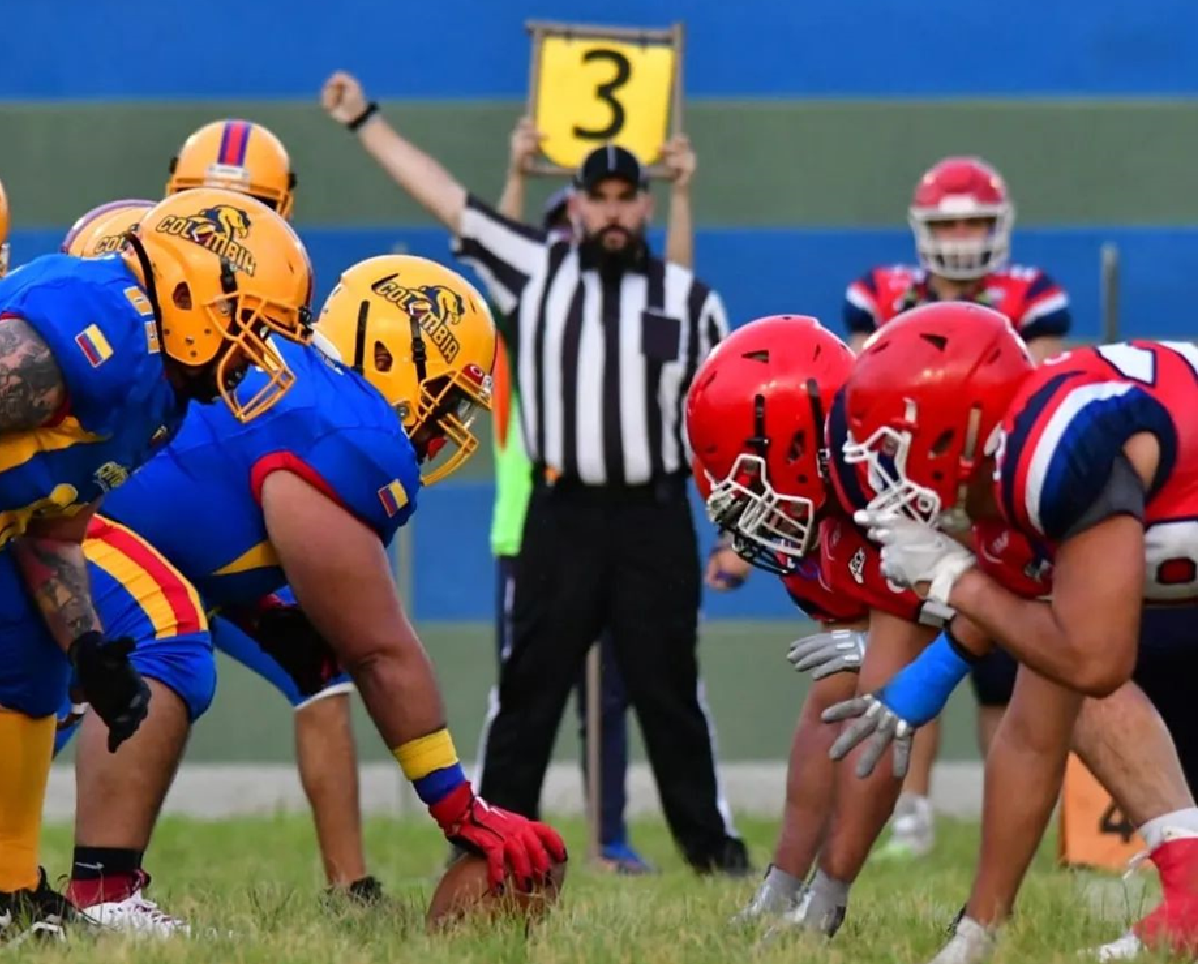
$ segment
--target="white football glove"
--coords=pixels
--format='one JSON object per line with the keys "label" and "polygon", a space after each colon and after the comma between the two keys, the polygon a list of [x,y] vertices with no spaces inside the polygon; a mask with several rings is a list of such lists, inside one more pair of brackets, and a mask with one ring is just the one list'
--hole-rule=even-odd
{"label": "white football glove", "polygon": [[946,607],[951,589],[961,575],[976,564],[973,554],[946,534],[917,521],[892,515],[880,518],[864,509],[854,515],[857,523],[869,526],[868,537],[882,547],[880,556],[881,570],[888,579],[902,586],[912,587],[925,582],[929,584],[928,598]]}
{"label": "white football glove", "polygon": [[788,660],[798,672],[811,672],[812,680],[817,681],[839,672],[858,672],[864,655],[865,647],[865,635],[857,630],[836,629],[807,636],[792,643],[787,655]]}

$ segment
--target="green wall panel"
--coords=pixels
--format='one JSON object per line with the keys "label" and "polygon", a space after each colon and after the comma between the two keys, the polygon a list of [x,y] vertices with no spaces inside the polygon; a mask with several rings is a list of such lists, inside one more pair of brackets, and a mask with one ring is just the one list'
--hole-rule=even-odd
{"label": "green wall panel", "polygon": [[[876,226],[900,223],[912,182],[926,165],[947,152],[978,152],[994,160],[1012,183],[1022,224],[1093,224],[1172,225],[1198,223],[1198,183],[1192,158],[1198,153],[1198,111],[1192,101],[1018,102],[701,101],[687,105],[687,123],[701,158],[695,213],[703,226]],[[239,102],[204,104],[39,106],[0,104],[0,170],[20,226],[65,224],[91,206],[117,197],[153,194],[162,190],[168,160],[188,132],[213,117],[246,115],[272,126],[292,150],[302,183],[297,219],[311,225],[421,224],[428,221],[353,143],[312,105]],[[488,198],[498,194],[505,168],[508,133],[521,105],[514,103],[403,103],[386,104],[387,115],[416,141],[442,159],[469,186]]]}

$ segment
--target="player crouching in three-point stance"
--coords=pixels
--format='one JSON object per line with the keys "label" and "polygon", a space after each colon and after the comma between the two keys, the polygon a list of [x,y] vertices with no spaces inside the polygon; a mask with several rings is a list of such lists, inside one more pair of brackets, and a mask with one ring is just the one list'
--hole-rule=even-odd
{"label": "player crouching in three-point stance", "polygon": [[[195,586],[213,618],[211,634],[246,633],[294,667],[301,692],[316,693],[342,667],[351,675],[380,734],[451,842],[486,856],[493,886],[508,877],[521,889],[566,856],[561,839],[551,828],[482,803],[466,781],[450,739],[432,666],[396,595],[385,547],[414,511],[419,490],[456,470],[478,447],[470,426],[476,411],[489,409],[496,331],[480,294],[454,272],[421,258],[382,255],[348,269],[322,309],[312,347],[277,346],[296,376],[294,388],[277,408],[240,430],[217,409],[193,411],[175,440],[105,505],[105,514],[149,542]],[[210,690],[193,695],[189,684],[212,660],[211,646],[156,637],[140,641],[131,658],[165,695],[135,738],[114,755],[81,752],[97,740],[96,720],[84,717],[77,760],[78,803],[76,864],[104,862],[107,873],[72,880],[69,893],[94,918],[116,927],[160,934],[184,932],[187,925],[158,911],[140,894],[148,879],[139,864],[193,720],[205,708]],[[262,375],[252,371],[239,391],[253,394]],[[181,659],[195,668],[182,678],[170,668]]]}
{"label": "player crouching in three-point stance", "polygon": [[[1075,350],[1034,369],[1022,343],[1003,316],[977,305],[943,304],[915,309],[884,328],[864,349],[846,387],[849,438],[843,455],[858,468],[873,498],[858,517],[880,544],[886,575],[969,617],[1021,662],[1015,693],[986,763],[981,859],[970,900],[938,962],[974,962],[986,956],[993,942],[992,929],[1006,917],[1058,797],[1074,725],[1086,696],[1104,697],[1127,683],[1136,659],[1142,606],[1194,600],[1198,591],[1198,429],[1191,415],[1198,402],[1198,349],[1189,344],[1138,342]],[[1193,954],[1198,948],[1198,812],[1190,799],[1181,809],[1162,813],[1140,828],[1162,879],[1163,902],[1125,937],[1099,951],[1105,961],[1133,956],[1146,946]],[[932,647],[885,688],[828,714],[836,719],[861,714],[847,733],[849,744],[873,735],[871,749],[910,735],[909,715],[895,693],[936,686],[943,699],[968,668],[969,644],[954,653],[947,643]],[[1049,552],[1054,567],[1051,599],[1039,600],[1011,593],[985,574],[974,555],[949,536],[969,521],[1001,518]]]}
{"label": "player crouching in three-point stance", "polygon": [[[58,935],[71,907],[48,887],[36,859],[42,805],[55,729],[55,716],[73,668],[79,687],[107,728],[108,748],[114,750],[134,733],[147,712],[149,689],[128,661],[133,639],[112,637],[93,606],[81,541],[101,495],[120,484],[178,430],[190,400],[225,400],[237,420],[248,420],[276,403],[290,385],[291,374],[264,341],[267,330],[301,341],[309,337],[310,270],[305,250],[285,222],[258,203],[223,191],[197,189],[156,205],[113,255],[85,260],[65,255],[42,256],[8,275],[0,285],[0,539],[0,596],[6,613],[0,637],[0,939],[18,940],[33,933]],[[265,385],[248,402],[233,393],[250,363],[266,366]]]}

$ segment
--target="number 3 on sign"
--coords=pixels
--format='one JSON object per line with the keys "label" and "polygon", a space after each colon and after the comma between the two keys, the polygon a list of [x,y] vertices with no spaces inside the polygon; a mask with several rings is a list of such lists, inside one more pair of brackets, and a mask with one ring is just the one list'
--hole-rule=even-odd
{"label": "number 3 on sign", "polygon": [[532,113],[535,126],[545,137],[541,147],[548,161],[564,169],[574,169],[594,147],[611,141],[630,150],[647,165],[657,162],[666,139],[679,51],[668,42],[645,43],[613,37],[583,36],[563,26],[564,33],[534,30],[534,44],[539,42],[535,72]]}

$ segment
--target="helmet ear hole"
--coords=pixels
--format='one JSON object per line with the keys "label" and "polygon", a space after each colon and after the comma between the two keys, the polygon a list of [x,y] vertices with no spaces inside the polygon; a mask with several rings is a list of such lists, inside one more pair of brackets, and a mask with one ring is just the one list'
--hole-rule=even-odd
{"label": "helmet ear hole", "polygon": [[175,307],[181,310],[189,310],[193,307],[190,286],[185,282],[179,282],[175,287],[172,293],[172,301]]}
{"label": "helmet ear hole", "polygon": [[930,451],[931,456],[935,458],[943,456],[949,449],[952,443],[955,433],[952,429],[945,429],[936,439]]}
{"label": "helmet ear hole", "polygon": [[381,341],[376,340],[373,347],[374,361],[375,368],[380,372],[384,373],[388,372],[392,369],[394,362],[393,355]]}

